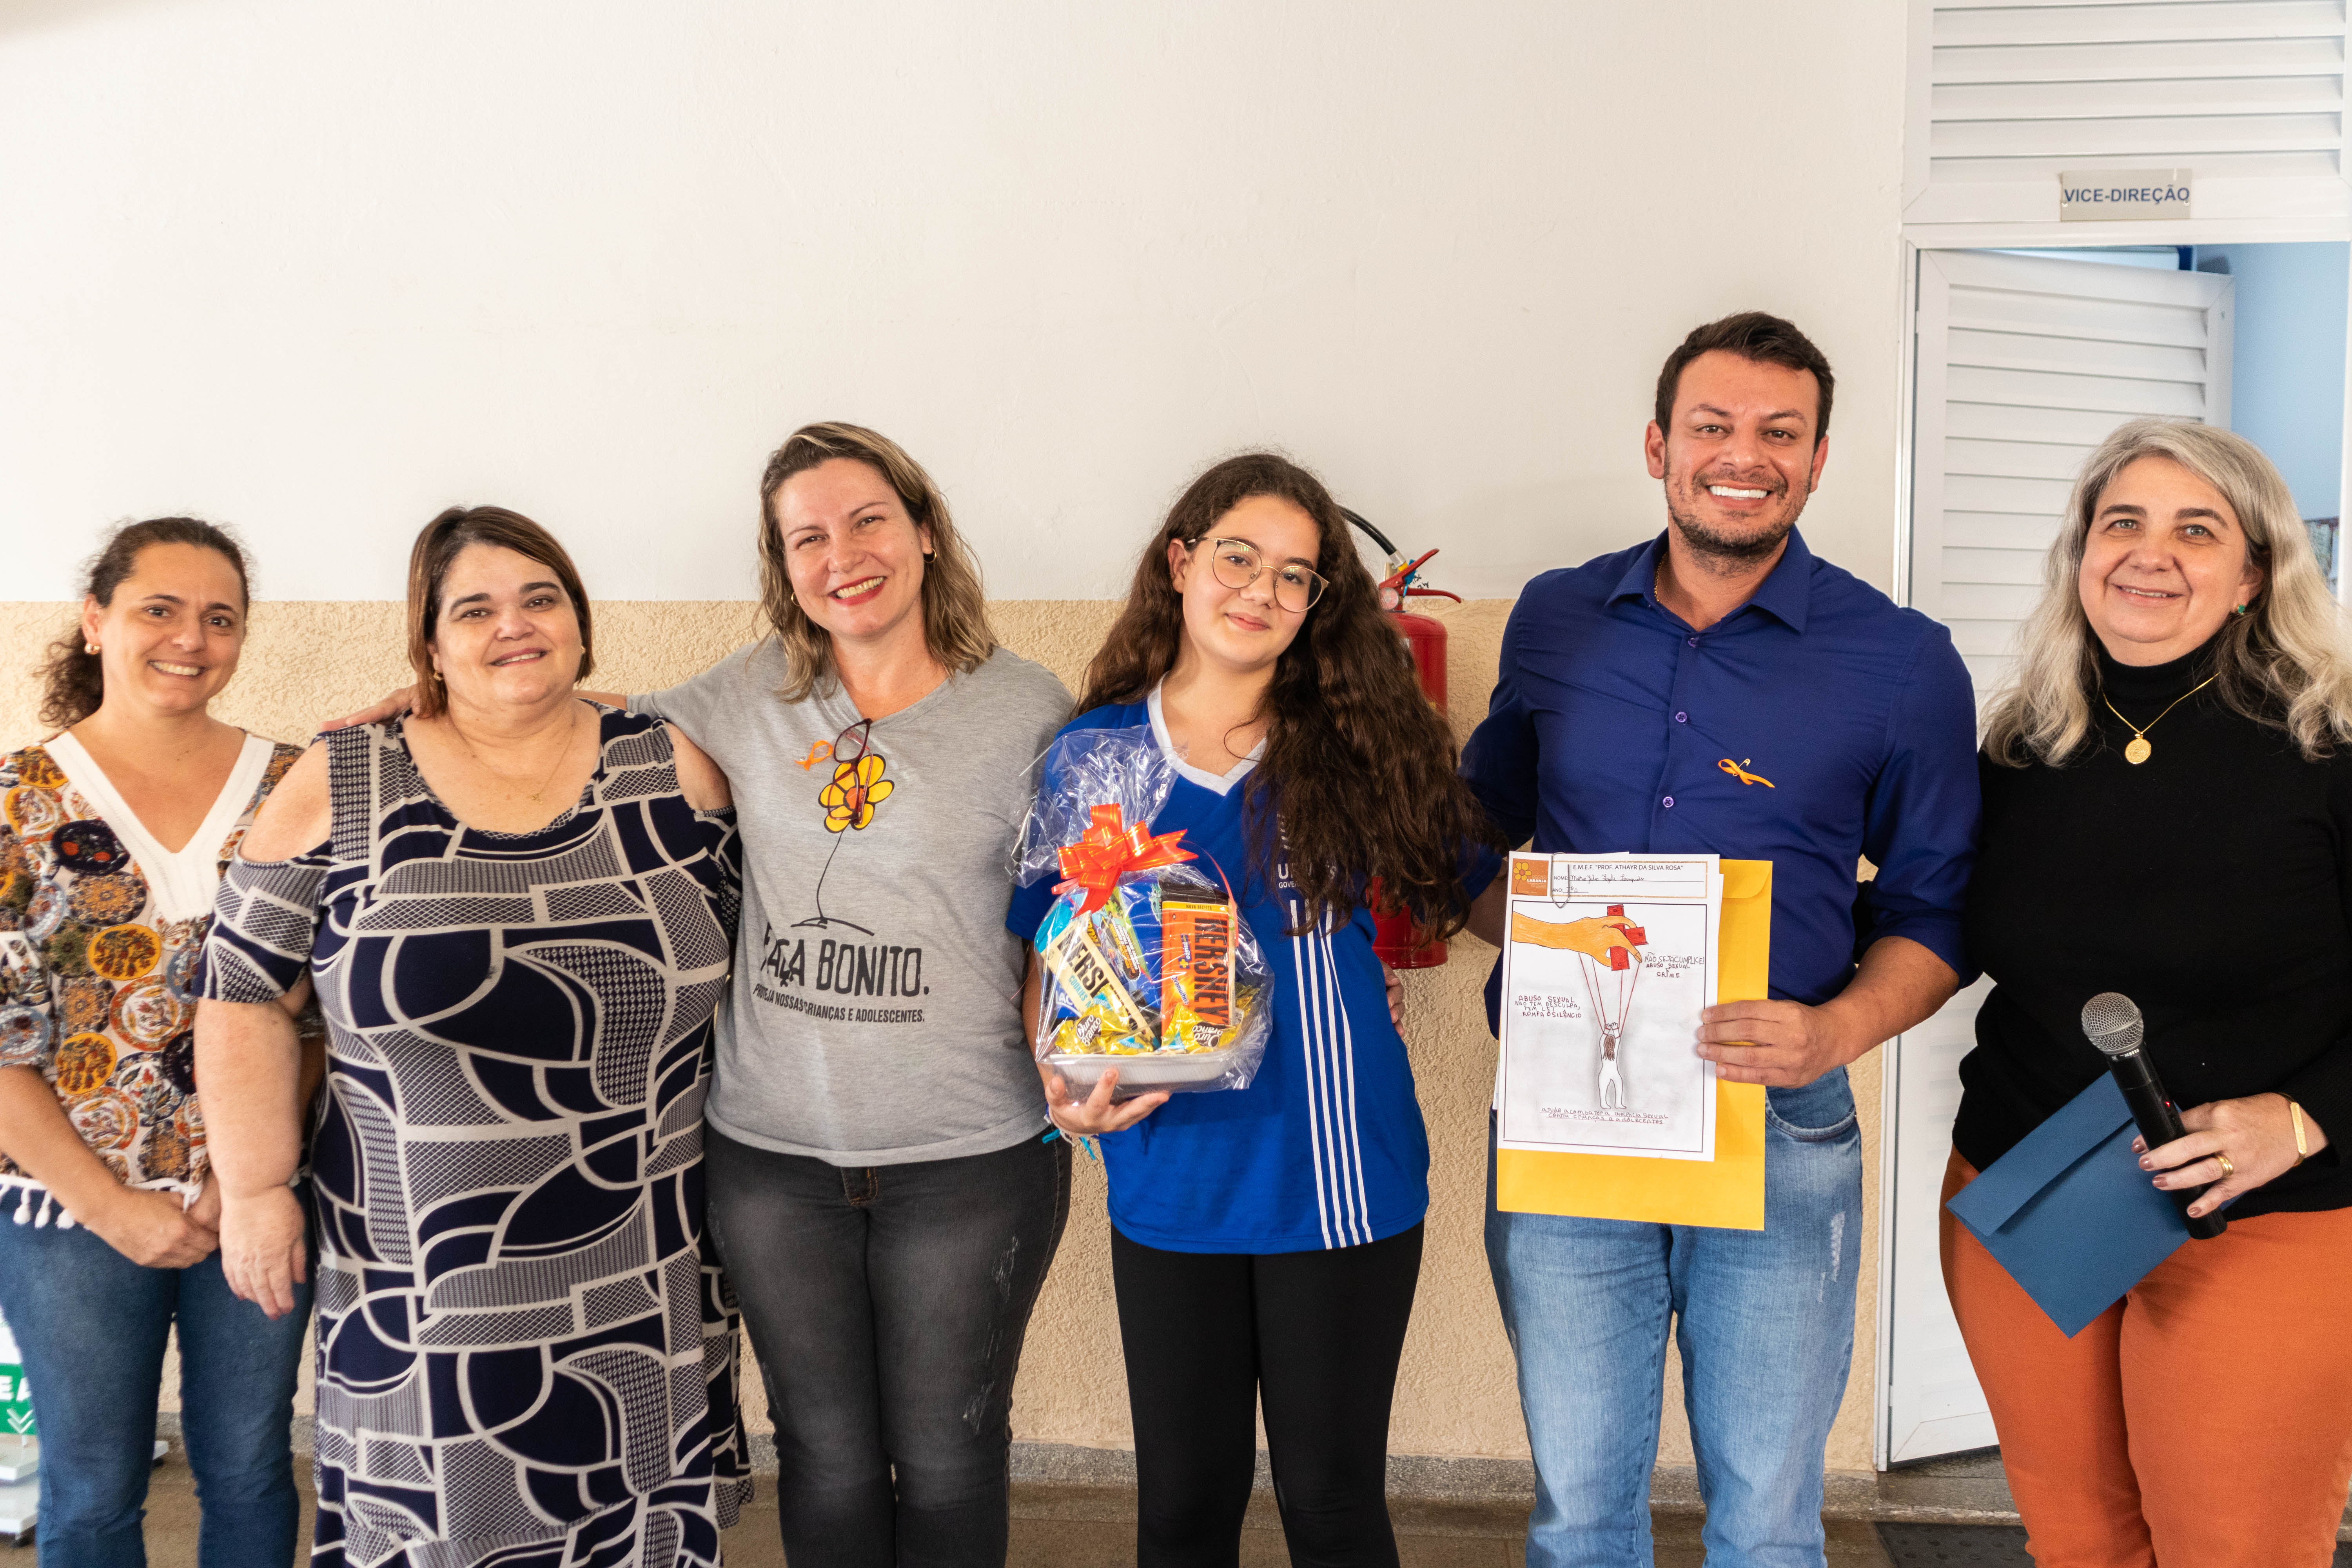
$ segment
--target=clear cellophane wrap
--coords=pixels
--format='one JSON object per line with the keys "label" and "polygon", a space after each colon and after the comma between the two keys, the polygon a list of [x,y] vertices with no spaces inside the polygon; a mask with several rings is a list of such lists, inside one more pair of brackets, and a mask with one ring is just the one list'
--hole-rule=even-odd
{"label": "clear cellophane wrap", "polygon": [[1118,1093],[1244,1089],[1255,1075],[1271,1026],[1271,975],[1262,949],[1221,871],[1181,846],[1182,833],[1154,836],[1149,825],[1168,798],[1176,776],[1149,726],[1078,731],[1057,738],[1044,758],[1040,786],[1018,843],[1016,878],[1024,887],[1054,876],[1057,897],[1034,938],[1043,971],[1043,997],[1034,1047],[1038,1058],[1057,1068],[1078,1094],[1087,1094],[1108,1068],[1118,1068]]}

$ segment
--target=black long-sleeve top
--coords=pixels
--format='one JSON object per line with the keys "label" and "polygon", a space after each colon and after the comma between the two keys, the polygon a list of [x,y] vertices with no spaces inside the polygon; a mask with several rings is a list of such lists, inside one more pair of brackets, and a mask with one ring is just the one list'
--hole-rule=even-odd
{"label": "black long-sleeve top", "polygon": [[2083,1003],[2105,990],[2131,996],[2147,1020],[2146,1049],[2180,1107],[2274,1091],[2294,1098],[2333,1139],[2327,1152],[2234,1202],[2231,1215],[2352,1207],[2352,1167],[2340,1155],[2352,1132],[2352,748],[2306,762],[2286,732],[2232,712],[2210,686],[2151,721],[2213,669],[2212,646],[2157,667],[2124,667],[2098,654],[2105,697],[2145,730],[2153,755],[2136,767],[2122,753],[2132,733],[2094,693],[2095,734],[2065,766],[2007,767],[1980,757],[1984,825],[1964,922],[1971,957],[1997,984],[1976,1019],[1977,1047],[1963,1061],[1955,1146],[1974,1167],[1983,1170],[2106,1070],[2079,1026]]}

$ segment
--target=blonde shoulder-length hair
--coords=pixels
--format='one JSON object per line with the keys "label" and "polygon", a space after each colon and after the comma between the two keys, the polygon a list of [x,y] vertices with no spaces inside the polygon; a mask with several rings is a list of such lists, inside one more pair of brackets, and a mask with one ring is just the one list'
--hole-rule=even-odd
{"label": "blonde shoulder-length hair", "polygon": [[2231,616],[2220,638],[2215,691],[2237,713],[2287,731],[2306,758],[2316,759],[2352,736],[2352,658],[2347,657],[2339,609],[2323,576],[2292,494],[2273,464],[2254,444],[2227,430],[2184,421],[2139,418],[2117,427],[2093,454],[2073,489],[2057,538],[2046,556],[2043,596],[2023,627],[2021,654],[2012,680],[1990,710],[1985,742],[1987,755],[2002,765],[2064,764],[2085,742],[2099,686],[2095,639],[2077,587],[2089,530],[2105,489],[2126,465],[2144,456],[2167,457],[2219,490],[2236,515],[2263,580],[2243,614]]}
{"label": "blonde shoulder-length hair", "polygon": [[930,533],[920,588],[927,646],[932,656],[951,671],[969,674],[987,660],[998,646],[986,615],[980,568],[955,528],[945,499],[923,468],[895,442],[873,430],[844,422],[810,423],[793,433],[769,458],[761,486],[759,558],[763,616],[786,658],[787,675],[780,694],[786,702],[804,701],[813,692],[830,692],[839,680],[829,634],[808,616],[794,596],[773,501],[790,478],[835,458],[849,458],[871,466],[891,485],[912,521]]}

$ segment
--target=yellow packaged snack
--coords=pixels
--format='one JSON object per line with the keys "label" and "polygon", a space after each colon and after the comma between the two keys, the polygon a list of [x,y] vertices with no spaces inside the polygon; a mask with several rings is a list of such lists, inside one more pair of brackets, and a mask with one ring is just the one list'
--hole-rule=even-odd
{"label": "yellow packaged snack", "polygon": [[1139,1003],[1118,976],[1111,963],[1095,941],[1091,921],[1069,921],[1039,951],[1047,973],[1075,998],[1086,999],[1079,1019],[1096,1017],[1115,1035],[1147,1036],[1154,1033]]}

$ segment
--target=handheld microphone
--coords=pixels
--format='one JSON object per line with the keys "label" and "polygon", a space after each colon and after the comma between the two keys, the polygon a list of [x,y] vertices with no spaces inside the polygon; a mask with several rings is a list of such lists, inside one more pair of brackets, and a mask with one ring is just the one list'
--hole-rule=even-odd
{"label": "handheld microphone", "polygon": [[[2177,1109],[2163,1088],[2154,1068],[2141,1049],[2145,1028],[2140,1010],[2127,996],[2105,992],[2091,998],[2082,1010],[2081,1024],[2088,1041],[2105,1056],[2110,1075],[2121,1091],[2147,1147],[2151,1151],[2182,1136],[2186,1131]],[[2227,1219],[2220,1210],[2201,1216],[2188,1216],[2185,1210],[2207,1188],[2168,1190],[2168,1194],[2183,1211],[2189,1235],[2199,1240],[2220,1237],[2226,1229]]]}

